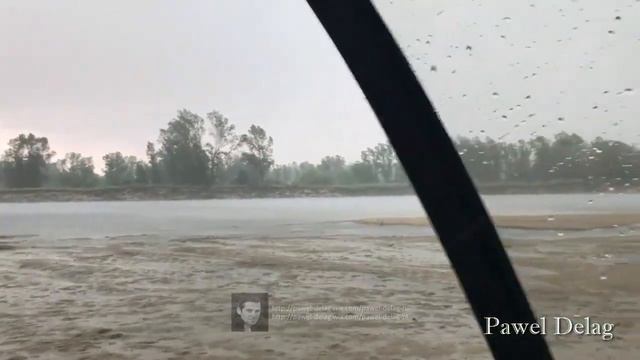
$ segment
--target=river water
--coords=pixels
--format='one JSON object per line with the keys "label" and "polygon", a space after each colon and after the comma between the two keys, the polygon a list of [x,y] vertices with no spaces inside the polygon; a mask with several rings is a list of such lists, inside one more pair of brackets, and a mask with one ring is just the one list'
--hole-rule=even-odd
{"label": "river water", "polygon": [[[359,235],[383,236],[388,235],[432,235],[433,231],[429,228],[404,226],[382,227],[360,225],[348,221],[373,217],[408,217],[425,216],[416,196],[379,196],[375,197],[243,199],[169,201],[7,203],[0,204],[0,235],[28,235],[48,239],[83,238],[98,238],[129,235],[150,235],[166,237],[225,235],[256,237]],[[640,213],[640,194],[554,194],[550,195],[488,195],[483,197],[486,206],[492,215],[540,215],[594,213]],[[530,231],[510,231],[510,235],[526,238]]]}

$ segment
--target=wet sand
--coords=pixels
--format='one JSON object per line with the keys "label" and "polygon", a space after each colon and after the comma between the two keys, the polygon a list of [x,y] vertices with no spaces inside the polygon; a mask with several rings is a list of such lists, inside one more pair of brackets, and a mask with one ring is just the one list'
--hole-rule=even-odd
{"label": "wet sand", "polygon": [[[435,237],[378,237],[252,238],[214,237],[165,239],[143,235],[102,239],[70,239],[45,242],[35,238],[0,238],[0,359],[487,359],[491,358],[466,301]],[[547,336],[558,359],[636,359],[640,349],[640,271],[637,235],[607,238],[569,239],[536,242],[506,240],[511,255],[538,315],[569,316],[579,315],[616,323],[615,340],[606,342],[595,336]],[[230,333],[230,293],[235,292],[260,292],[269,291],[271,306],[322,306],[393,305],[406,307],[406,318],[386,320],[271,320],[269,333]]]}
{"label": "wet sand", "polygon": [[[587,230],[619,227],[640,224],[640,214],[561,214],[550,216],[531,215],[515,216],[493,216],[492,219],[497,227],[517,229],[534,230],[542,230],[546,229],[559,230]],[[430,225],[429,220],[425,217],[385,217],[383,218],[372,218],[357,220],[354,221],[361,224],[386,226],[395,225],[424,226]]]}

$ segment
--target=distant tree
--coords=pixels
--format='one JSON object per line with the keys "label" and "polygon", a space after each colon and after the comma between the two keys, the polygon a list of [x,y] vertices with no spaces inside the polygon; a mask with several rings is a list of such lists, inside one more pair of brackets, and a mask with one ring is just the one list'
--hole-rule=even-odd
{"label": "distant tree", "polygon": [[406,184],[410,182],[408,177],[402,165],[398,162],[395,165],[395,177],[394,181],[398,183],[402,183]]}
{"label": "distant tree", "polygon": [[56,165],[58,173],[60,185],[67,187],[92,187],[97,185],[98,181],[98,177],[94,172],[94,165],[91,157],[84,157],[79,153],[70,152],[66,154],[64,159],[58,161]]}
{"label": "distant tree", "polygon": [[623,142],[618,141],[606,140],[600,137],[598,137],[591,142],[591,148],[588,154],[590,164],[588,172],[590,176],[594,177],[597,183],[607,183],[611,184],[627,182],[633,178],[639,176],[638,169],[628,168],[629,163],[626,159],[629,155],[636,154],[634,147]]}
{"label": "distant tree", "polygon": [[135,165],[135,183],[138,184],[147,184],[149,183],[148,168],[143,161],[138,161]]}
{"label": "distant tree", "polygon": [[209,160],[209,178],[211,183],[220,183],[222,179],[222,174],[229,165],[234,151],[239,147],[239,138],[235,131],[235,125],[229,123],[229,120],[220,113],[215,110],[207,114],[207,118],[209,127],[208,131],[211,141],[206,143],[205,147]]}
{"label": "distant tree", "polygon": [[329,171],[326,167],[320,166],[316,166],[309,163],[305,162],[300,165],[300,174],[297,180],[297,184],[302,185],[329,185],[334,183],[334,179]]}
{"label": "distant tree", "polygon": [[171,183],[178,185],[202,185],[207,184],[209,160],[207,154],[202,145],[202,138],[204,131],[204,120],[199,116],[185,109],[178,111],[178,116],[168,124],[167,129],[161,129],[159,142],[161,146],[159,153],[164,168]]}
{"label": "distant tree", "polygon": [[394,174],[395,163],[397,162],[396,156],[392,146],[388,143],[379,143],[373,148],[368,148],[361,152],[361,161],[364,163],[369,164],[376,178],[384,182],[388,183],[392,181]]}
{"label": "distant tree", "polygon": [[148,142],[146,148],[146,153],[148,161],[149,166],[148,173],[149,171],[148,177],[148,181],[154,184],[160,184],[162,181],[161,174],[161,170],[158,158],[158,153],[156,152],[154,144],[152,142]]}
{"label": "distant tree", "polygon": [[360,161],[353,164],[349,167],[349,170],[353,175],[356,184],[368,184],[380,182],[377,176],[374,168],[371,163],[365,162]]}
{"label": "distant tree", "polygon": [[555,172],[554,163],[554,158],[551,147],[551,142],[546,138],[542,136],[538,136],[528,142],[533,152],[533,157],[534,159],[532,167],[532,175],[535,180],[547,180],[554,177],[553,173]]}
{"label": "distant tree", "polygon": [[562,132],[555,135],[553,143],[551,145],[551,155],[553,162],[553,170],[554,178],[571,179],[584,179],[586,176],[586,163],[583,149],[587,150],[587,145],[583,139],[577,134],[570,134]]}
{"label": "distant tree", "polygon": [[133,182],[132,172],[130,168],[130,157],[125,158],[120,152],[105,154],[103,157],[105,164],[104,172],[107,185],[116,186],[124,185]]}
{"label": "distant tree", "polygon": [[266,134],[265,130],[260,127],[252,124],[247,134],[243,134],[240,138],[239,145],[246,147],[248,151],[242,153],[242,158],[245,163],[253,167],[256,171],[258,184],[262,184],[270,168],[274,164],[273,157],[273,139]]}
{"label": "distant tree", "polygon": [[55,154],[49,147],[48,139],[45,137],[37,137],[31,133],[27,135],[23,134],[9,141],[9,149],[5,151],[3,158],[3,173],[8,186],[24,188],[33,187],[41,187],[46,178],[46,171],[48,163]]}

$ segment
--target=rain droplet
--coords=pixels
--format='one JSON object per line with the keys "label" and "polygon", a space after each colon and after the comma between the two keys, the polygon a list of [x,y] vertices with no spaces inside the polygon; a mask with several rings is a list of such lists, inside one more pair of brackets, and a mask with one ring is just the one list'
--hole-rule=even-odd
{"label": "rain droplet", "polygon": [[547,221],[551,221],[549,222],[555,221],[555,217],[551,216],[550,215],[547,219]]}
{"label": "rain droplet", "polygon": [[499,95],[499,93],[497,92],[493,92],[492,95],[494,97],[498,97]]}
{"label": "rain droplet", "polygon": [[617,16],[616,15],[615,20],[621,20],[621,16]]}
{"label": "rain droplet", "polygon": [[556,119],[560,122],[564,121],[565,120],[564,117],[559,117]]}
{"label": "rain droplet", "polygon": [[472,50],[472,46],[468,45],[466,46],[466,50],[471,51]]}
{"label": "rain droplet", "polygon": [[596,109],[598,109],[598,107],[599,106],[595,105],[591,108],[595,110]]}
{"label": "rain droplet", "polygon": [[616,190],[615,189],[614,187],[608,187],[608,191],[612,192]]}
{"label": "rain droplet", "polygon": [[437,66],[435,65],[431,65],[430,70],[430,71],[435,72],[437,71]]}
{"label": "rain droplet", "polygon": [[625,88],[623,92],[627,94],[631,94],[635,91],[631,88]]}
{"label": "rain droplet", "polygon": [[591,205],[595,202],[591,199],[590,200],[589,199],[587,203],[590,205]]}
{"label": "rain droplet", "polygon": [[525,99],[528,99],[526,100],[531,99],[531,95],[527,95],[526,97],[525,95]]}
{"label": "rain droplet", "polygon": [[609,30],[608,33],[611,34],[615,34],[615,31],[611,30]]}
{"label": "rain droplet", "polygon": [[607,280],[607,276],[600,276],[600,280]]}
{"label": "rain droplet", "polygon": [[556,234],[560,237],[563,237],[565,234],[563,232],[559,232]]}

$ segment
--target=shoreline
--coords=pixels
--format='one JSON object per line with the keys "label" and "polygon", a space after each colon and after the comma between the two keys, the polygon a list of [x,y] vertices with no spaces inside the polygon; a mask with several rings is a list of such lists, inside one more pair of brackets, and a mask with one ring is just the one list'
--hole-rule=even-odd
{"label": "shoreline", "polygon": [[[193,186],[138,185],[115,187],[87,188],[38,188],[16,189],[0,189],[0,203],[51,202],[104,201],[151,201],[184,200],[232,199],[275,198],[335,197],[372,196],[392,196],[415,195],[413,188],[407,184],[374,184],[370,185],[300,186],[290,186],[274,185],[257,187],[243,186],[215,186],[211,187]],[[602,193],[602,191],[590,190],[583,187],[569,187],[565,184],[558,184],[528,185],[516,184],[482,185],[478,187],[481,195],[555,194],[584,193]],[[629,188],[624,193],[637,193],[639,189]]]}
{"label": "shoreline", "polygon": [[[499,215],[491,217],[494,223],[497,227],[504,228],[528,230],[556,230],[577,231],[624,227],[640,224],[640,214],[626,213],[627,214],[598,213],[592,214],[562,214],[550,216],[534,215]],[[431,226],[427,217],[382,217],[380,218],[367,218],[352,221],[359,224],[377,226]]]}

